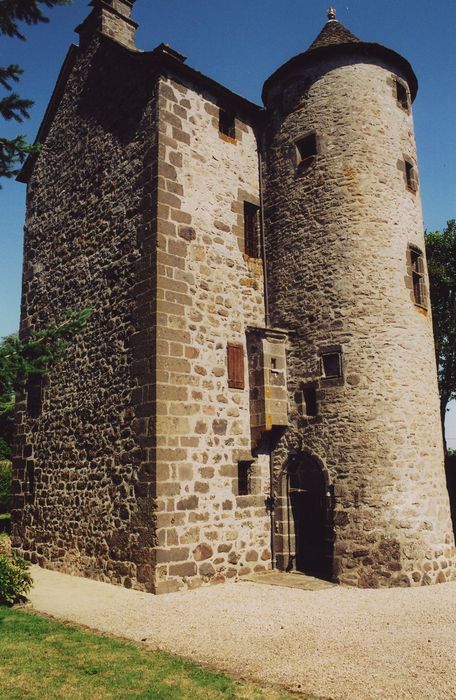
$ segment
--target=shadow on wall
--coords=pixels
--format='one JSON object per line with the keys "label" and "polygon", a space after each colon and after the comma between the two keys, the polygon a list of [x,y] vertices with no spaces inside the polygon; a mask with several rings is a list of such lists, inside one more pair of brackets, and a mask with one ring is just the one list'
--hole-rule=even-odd
{"label": "shadow on wall", "polygon": [[94,123],[102,127],[103,132],[109,133],[121,143],[125,145],[132,141],[140,125],[148,101],[152,92],[152,83],[151,76],[144,76],[144,70],[135,56],[130,56],[121,48],[103,39],[92,57],[89,72],[79,100],[78,110],[81,117],[93,125]]}

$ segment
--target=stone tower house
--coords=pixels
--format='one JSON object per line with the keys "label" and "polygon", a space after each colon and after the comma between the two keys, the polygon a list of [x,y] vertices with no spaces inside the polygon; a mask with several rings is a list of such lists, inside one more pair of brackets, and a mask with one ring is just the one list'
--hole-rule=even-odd
{"label": "stone tower house", "polygon": [[38,135],[43,148],[38,158],[25,163],[20,179],[28,184],[21,334],[59,319],[68,308],[92,307],[90,323],[49,376],[30,383],[18,402],[14,487],[13,540],[20,553],[44,566],[159,593],[225,580],[275,566],[361,586],[417,585],[448,580],[453,576],[455,551],[446,489],[411,105],[418,86],[409,63],[390,49],[358,40],[329,13],[329,20],[309,50],[283,65],[264,85],[264,110],[189,67],[183,56],[164,44],[147,53],[136,50],[131,0],[92,0],[92,14],[79,26],[80,45],[70,49]]}

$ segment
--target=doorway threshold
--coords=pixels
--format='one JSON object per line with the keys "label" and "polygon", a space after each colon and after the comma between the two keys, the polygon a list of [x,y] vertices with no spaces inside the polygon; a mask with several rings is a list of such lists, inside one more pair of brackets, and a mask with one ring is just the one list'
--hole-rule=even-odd
{"label": "doorway threshold", "polygon": [[284,572],[277,570],[268,571],[241,576],[239,582],[252,582],[262,584],[313,591],[317,591],[338,586],[331,582],[298,572]]}

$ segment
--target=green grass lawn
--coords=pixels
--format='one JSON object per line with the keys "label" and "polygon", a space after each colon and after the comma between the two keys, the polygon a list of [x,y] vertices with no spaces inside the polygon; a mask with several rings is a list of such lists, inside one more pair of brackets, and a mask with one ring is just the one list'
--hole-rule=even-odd
{"label": "green grass lawn", "polygon": [[235,680],[223,674],[206,670],[191,663],[161,652],[152,652],[129,643],[100,636],[22,611],[0,608],[0,699],[5,700],[38,700],[49,699],[82,700],[129,699],[178,700],[291,700],[292,696],[274,689],[261,687]]}

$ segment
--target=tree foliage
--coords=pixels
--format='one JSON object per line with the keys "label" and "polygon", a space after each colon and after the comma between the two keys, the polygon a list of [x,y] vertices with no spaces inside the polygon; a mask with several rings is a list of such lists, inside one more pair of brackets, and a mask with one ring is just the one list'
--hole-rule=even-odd
{"label": "tree foliage", "polygon": [[447,227],[442,231],[426,232],[426,248],[430,281],[430,293],[432,308],[434,333],[440,397],[440,405],[442,425],[444,430],[445,417],[449,401],[456,398],[456,220],[447,221]]}
{"label": "tree foliage", "polygon": [[8,447],[11,442],[14,416],[15,393],[24,387],[30,376],[46,374],[52,366],[62,358],[69,344],[82,329],[91,313],[91,309],[85,309],[81,311],[70,311],[59,324],[51,325],[42,330],[33,332],[28,340],[20,340],[17,335],[12,335],[3,339],[0,344],[0,437]]}
{"label": "tree foliage", "polygon": [[12,479],[12,466],[10,461],[5,459],[0,459],[0,515],[9,512],[10,506],[11,485]]}
{"label": "tree foliage", "polygon": [[[34,25],[50,21],[43,13],[43,8],[52,8],[59,5],[69,4],[72,0],[0,0],[0,34],[25,41],[25,36],[20,32],[19,27],[20,22],[30,25]],[[0,85],[7,94],[0,98],[0,116],[7,120],[13,120],[20,123],[29,116],[29,109],[34,103],[27,99],[22,98],[13,89],[13,85],[18,82],[23,72],[22,68],[14,63],[0,68]],[[29,154],[36,154],[39,150],[39,146],[28,144],[23,134],[10,139],[0,136],[0,177],[13,178],[18,172],[19,166]]]}

